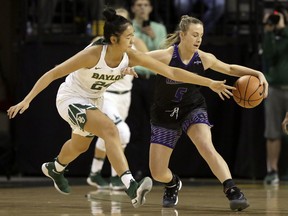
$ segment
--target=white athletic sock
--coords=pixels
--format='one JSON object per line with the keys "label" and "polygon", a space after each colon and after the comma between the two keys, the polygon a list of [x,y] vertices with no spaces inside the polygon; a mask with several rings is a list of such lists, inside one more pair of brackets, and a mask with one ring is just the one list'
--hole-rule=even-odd
{"label": "white athletic sock", "polygon": [[119,175],[117,173],[113,167],[112,165],[111,167],[111,176],[114,177]]}
{"label": "white athletic sock", "polygon": [[102,170],[103,165],[104,163],[104,159],[100,158],[95,158],[94,156],[91,168],[91,172],[94,173],[98,172],[98,171]]}
{"label": "white athletic sock", "polygon": [[55,165],[56,171],[58,172],[62,172],[65,168],[66,166],[61,165],[56,159],[54,163]]}
{"label": "white athletic sock", "polygon": [[121,180],[123,184],[124,184],[127,189],[129,188],[130,184],[131,181],[135,181],[135,180],[132,175],[130,171],[129,170],[125,172],[121,175]]}

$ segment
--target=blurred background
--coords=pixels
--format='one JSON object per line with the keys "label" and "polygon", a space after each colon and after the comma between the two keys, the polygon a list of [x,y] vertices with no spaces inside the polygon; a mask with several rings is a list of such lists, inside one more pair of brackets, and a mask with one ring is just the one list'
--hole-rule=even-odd
{"label": "blurred background", "polygon": [[[53,83],[32,102],[29,109],[23,114],[10,121],[5,114],[8,107],[20,101],[30,90],[38,78],[49,69],[60,63],[84,48],[96,36],[101,35],[103,26],[102,11],[105,5],[120,6],[130,9],[131,1],[127,0],[27,0],[1,1],[0,12],[1,16],[0,53],[0,175],[9,178],[13,176],[43,176],[40,167],[43,162],[49,161],[55,157],[64,143],[70,136],[70,129],[66,122],[58,115],[55,104],[56,91],[63,78]],[[245,109],[238,106],[232,99],[223,101],[207,88],[202,88],[207,100],[209,117],[213,125],[212,132],[215,147],[227,162],[234,177],[248,179],[262,179],[266,173],[266,154],[264,132],[265,121],[263,103],[252,109]],[[284,7],[288,7],[288,1],[240,0],[225,0],[222,12],[214,25],[204,36],[201,49],[212,53],[225,62],[243,65],[262,71],[261,48],[263,30],[262,19],[264,12],[273,11],[275,4],[280,4]],[[214,176],[206,163],[201,157],[194,146],[184,135],[180,140],[172,156],[171,169],[182,177],[209,178]],[[174,31],[182,13],[186,13],[201,19],[208,9],[204,2],[200,0],[188,10],[181,8],[181,1],[173,0],[159,0],[152,1],[154,9],[151,19],[163,23],[169,33]],[[68,176],[87,176],[90,171],[90,164],[93,158],[94,144],[90,149],[69,166]],[[279,169],[280,176],[284,179],[288,177],[288,148],[286,144],[282,147]],[[133,156],[133,146],[128,145],[125,152],[132,171],[136,173],[137,169]],[[228,84],[233,85],[236,79],[215,73],[207,73],[214,79],[226,79]],[[103,171],[105,175],[109,175],[109,168]],[[148,160],[148,153],[144,158]],[[283,137],[285,143],[287,138]],[[149,148],[148,145],[142,148]],[[133,123],[128,126],[133,127]]]}

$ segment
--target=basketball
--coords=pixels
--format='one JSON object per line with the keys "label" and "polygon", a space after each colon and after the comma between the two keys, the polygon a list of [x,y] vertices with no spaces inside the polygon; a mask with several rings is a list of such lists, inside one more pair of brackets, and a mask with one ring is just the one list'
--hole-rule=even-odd
{"label": "basketball", "polygon": [[258,78],[254,76],[248,75],[246,75],[241,77],[235,82],[234,86],[237,90],[232,90],[233,96],[234,99],[237,104],[244,108],[253,108],[257,106],[262,102],[264,94],[264,89],[263,85],[260,85],[260,82]]}

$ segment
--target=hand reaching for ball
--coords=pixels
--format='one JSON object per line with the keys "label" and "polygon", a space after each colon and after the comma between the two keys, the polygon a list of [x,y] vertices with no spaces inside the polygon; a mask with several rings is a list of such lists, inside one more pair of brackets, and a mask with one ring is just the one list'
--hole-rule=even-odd
{"label": "hand reaching for ball", "polygon": [[232,92],[229,90],[235,90],[235,87],[224,84],[226,83],[226,80],[222,81],[215,81],[213,80],[210,86],[208,87],[212,90],[217,93],[222,100],[225,100],[224,95],[226,98],[230,98],[230,96],[233,96]]}

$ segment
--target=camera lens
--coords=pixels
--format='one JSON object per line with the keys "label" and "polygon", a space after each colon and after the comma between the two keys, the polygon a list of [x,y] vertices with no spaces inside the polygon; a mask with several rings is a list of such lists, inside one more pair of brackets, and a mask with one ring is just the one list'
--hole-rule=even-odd
{"label": "camera lens", "polygon": [[280,16],[276,14],[272,14],[268,17],[267,24],[273,25],[277,25],[280,19]]}

